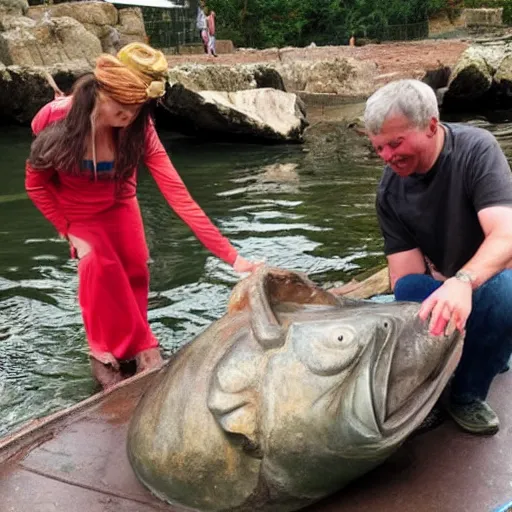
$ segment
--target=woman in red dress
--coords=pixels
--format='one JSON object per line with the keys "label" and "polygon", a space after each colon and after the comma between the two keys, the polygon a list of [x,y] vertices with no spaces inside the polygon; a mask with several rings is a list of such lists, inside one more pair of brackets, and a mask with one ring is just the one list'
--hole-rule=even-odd
{"label": "woman in red dress", "polygon": [[57,98],[42,108],[32,120],[32,129],[36,136],[26,166],[25,186],[29,196],[40,211],[70,243],[72,254],[79,259],[78,268],[79,283],[78,296],[90,351],[92,373],[104,388],[121,381],[120,362],[135,359],[137,372],[160,366],[162,362],[159,344],[150,328],[147,317],[149,278],[147,263],[149,257],[140,210],[136,196],[137,166],[142,163],[146,165],[169,204],[194,233],[204,246],[239,272],[253,271],[255,265],[239,255],[228,239],[224,237],[192,198],[170,160],[158,136],[150,116],[150,102],[164,95],[167,62],[163,54],[144,44],[132,43],[121,49],[116,56],[100,55],[93,73],[80,77],[75,85],[71,96]]}

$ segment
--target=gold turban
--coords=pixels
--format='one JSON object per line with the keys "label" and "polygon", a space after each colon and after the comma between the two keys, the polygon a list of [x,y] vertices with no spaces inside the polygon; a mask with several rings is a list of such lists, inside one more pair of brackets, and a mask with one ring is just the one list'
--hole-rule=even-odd
{"label": "gold turban", "polygon": [[94,72],[95,77],[105,92],[116,101],[123,104],[140,104],[150,99],[161,97],[165,94],[165,86],[168,64],[166,59],[162,52],[154,49],[146,44],[135,42],[122,47],[116,57],[108,54],[102,54],[97,60]]}

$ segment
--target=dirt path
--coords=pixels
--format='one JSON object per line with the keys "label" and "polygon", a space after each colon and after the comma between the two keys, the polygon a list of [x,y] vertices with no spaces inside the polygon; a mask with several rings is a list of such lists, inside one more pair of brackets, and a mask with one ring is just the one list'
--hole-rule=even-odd
{"label": "dirt path", "polygon": [[462,52],[470,43],[455,39],[453,40],[431,40],[408,42],[373,44],[360,47],[338,46],[317,47],[313,48],[291,48],[260,50],[239,50],[234,53],[221,55],[217,58],[200,55],[172,55],[167,57],[171,66],[192,62],[201,63],[232,65],[245,63],[266,62],[281,60],[318,60],[351,57],[362,60],[369,60],[377,63],[381,75],[391,74],[390,79],[398,77],[416,77],[426,70],[435,68],[440,65],[453,66]]}

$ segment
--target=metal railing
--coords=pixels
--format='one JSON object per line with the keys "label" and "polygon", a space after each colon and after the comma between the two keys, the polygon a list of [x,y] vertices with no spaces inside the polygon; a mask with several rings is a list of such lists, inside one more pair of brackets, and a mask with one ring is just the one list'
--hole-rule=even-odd
{"label": "metal railing", "polygon": [[196,18],[195,11],[189,8],[167,9],[159,9],[143,8],[142,10],[146,32],[150,43],[153,47],[163,49],[171,49],[182,45],[196,42],[200,42],[198,31],[196,29]]}
{"label": "metal railing", "polygon": [[427,39],[429,34],[429,26],[428,21],[422,21],[422,22],[398,25],[390,25],[384,26],[378,29],[369,31],[367,37],[370,39],[376,39],[380,41],[402,41],[423,39]]}

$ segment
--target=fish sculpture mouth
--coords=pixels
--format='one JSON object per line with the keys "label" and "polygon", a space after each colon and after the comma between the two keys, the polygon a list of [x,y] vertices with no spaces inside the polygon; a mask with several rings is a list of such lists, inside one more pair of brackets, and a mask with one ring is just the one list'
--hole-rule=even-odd
{"label": "fish sculpture mouth", "polygon": [[[387,320],[389,327],[385,341],[380,347],[373,346],[377,352],[372,370],[372,399],[377,427],[382,436],[390,439],[396,434],[403,435],[403,428],[415,428],[419,418],[426,416],[435,403],[457,365],[462,348],[460,341],[461,335],[456,332],[450,335],[433,336],[428,333],[428,322],[423,322],[416,316],[411,325]],[[424,361],[421,366],[417,365],[418,360]]]}

